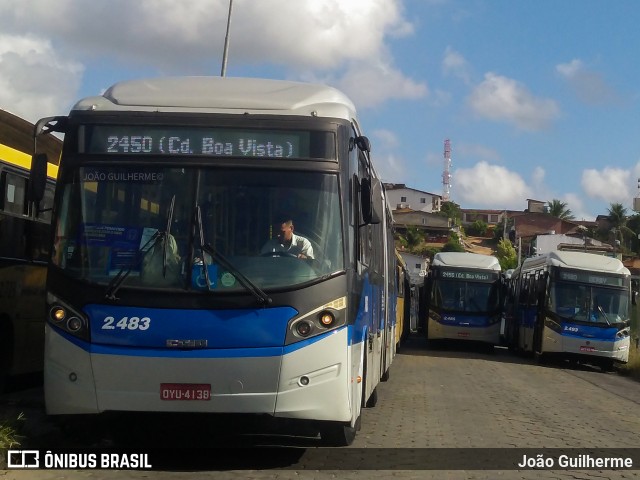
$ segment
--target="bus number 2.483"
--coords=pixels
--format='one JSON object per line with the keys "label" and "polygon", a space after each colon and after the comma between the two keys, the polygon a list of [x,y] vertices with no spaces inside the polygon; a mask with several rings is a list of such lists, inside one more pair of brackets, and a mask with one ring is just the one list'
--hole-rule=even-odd
{"label": "bus number 2.483", "polygon": [[117,328],[124,330],[147,330],[150,326],[151,319],[148,317],[138,318],[140,317],[123,317],[118,321],[116,323],[115,317],[109,316],[104,318],[102,327],[100,328],[107,330],[113,330]]}

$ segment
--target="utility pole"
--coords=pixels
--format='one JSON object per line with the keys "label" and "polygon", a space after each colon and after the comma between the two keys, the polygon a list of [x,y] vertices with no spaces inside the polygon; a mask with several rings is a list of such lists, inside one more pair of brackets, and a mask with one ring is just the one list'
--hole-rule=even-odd
{"label": "utility pole", "polygon": [[442,176],[443,180],[443,196],[442,198],[443,202],[448,202],[450,199],[450,185],[451,175],[450,171],[451,167],[451,145],[449,139],[444,139],[444,167]]}
{"label": "utility pole", "polygon": [[506,209],[503,214],[503,239],[506,239],[507,237],[507,214]]}
{"label": "utility pole", "polygon": [[227,21],[226,32],[224,46],[223,57],[221,71],[221,77],[224,77],[226,73],[227,60],[228,54],[229,42],[230,26],[233,0],[229,0],[228,18]]}

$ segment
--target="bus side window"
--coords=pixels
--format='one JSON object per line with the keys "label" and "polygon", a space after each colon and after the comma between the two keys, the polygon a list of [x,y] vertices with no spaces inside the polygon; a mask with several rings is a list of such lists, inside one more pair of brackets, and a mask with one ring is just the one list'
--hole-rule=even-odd
{"label": "bus side window", "polygon": [[519,303],[522,305],[526,305],[528,296],[528,288],[529,284],[528,277],[524,277],[519,280],[520,288]]}
{"label": "bus side window", "polygon": [[39,207],[38,218],[45,221],[49,224],[51,222],[53,199],[54,201],[55,186],[51,184],[46,184],[44,196],[40,203]]}
{"label": "bus side window", "polygon": [[11,213],[22,215],[27,214],[26,191],[27,193],[27,179],[8,172],[2,172],[2,179],[3,192],[2,203],[2,210]]}
{"label": "bus side window", "polygon": [[529,291],[528,306],[536,306],[538,297],[537,294],[537,287],[538,283],[537,281],[538,275],[537,274],[529,276]]}

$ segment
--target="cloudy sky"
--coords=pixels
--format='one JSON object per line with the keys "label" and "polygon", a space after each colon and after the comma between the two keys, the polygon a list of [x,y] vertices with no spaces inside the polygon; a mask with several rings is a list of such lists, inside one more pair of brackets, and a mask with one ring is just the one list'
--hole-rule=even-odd
{"label": "cloudy sky", "polygon": [[[631,212],[633,198],[639,195],[640,161],[640,3],[633,0],[233,0],[227,75],[292,79],[327,83],[345,91],[355,101],[363,128],[371,139],[376,163],[384,180],[443,195],[444,139],[450,139],[452,151],[450,198],[464,208],[524,210],[527,199],[565,201],[578,220],[606,213],[611,203],[622,203]],[[0,0],[0,107],[32,121],[45,116],[67,113],[78,98],[98,94],[119,80],[166,75],[220,75],[229,0]]]}

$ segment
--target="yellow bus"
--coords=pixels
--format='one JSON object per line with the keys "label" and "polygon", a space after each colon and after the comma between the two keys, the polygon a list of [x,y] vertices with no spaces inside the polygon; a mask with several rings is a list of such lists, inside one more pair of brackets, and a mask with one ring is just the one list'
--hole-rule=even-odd
{"label": "yellow bus", "polygon": [[397,286],[396,309],[396,324],[395,335],[396,349],[399,349],[402,341],[409,329],[409,322],[412,303],[411,289],[410,285],[409,276],[406,263],[397,250],[395,251],[396,261],[396,280]]}
{"label": "yellow bus", "polygon": [[[12,376],[40,372],[43,368],[46,270],[49,253],[51,210],[58,167],[54,164],[47,164],[47,179],[40,188],[35,188],[36,179],[30,179],[31,157],[33,124],[0,109],[0,186],[2,193],[0,200],[0,391],[4,390]],[[49,143],[42,146],[50,153],[54,153],[49,158],[59,158],[60,141],[52,137]]]}

